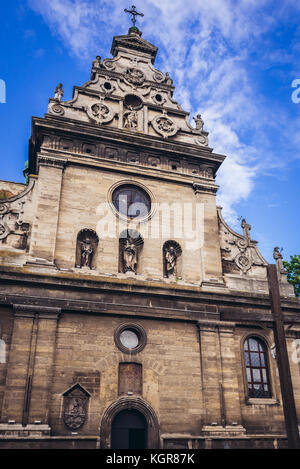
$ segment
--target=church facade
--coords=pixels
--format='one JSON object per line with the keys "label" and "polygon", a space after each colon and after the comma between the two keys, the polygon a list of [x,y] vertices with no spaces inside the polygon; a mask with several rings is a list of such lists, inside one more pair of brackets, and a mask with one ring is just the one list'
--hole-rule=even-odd
{"label": "church facade", "polygon": [[[212,152],[201,115],[194,117],[195,125],[190,125],[189,116],[173,98],[174,86],[171,78],[154,67],[157,48],[144,39],[137,27],[131,27],[127,35],[113,37],[111,58],[93,61],[90,80],[82,86],[75,86],[72,100],[63,101],[63,84],[58,85],[44,117],[33,117],[29,149],[28,180],[26,184],[1,181],[0,222],[0,448],[150,448],[181,449],[228,448],[278,448],[287,446],[282,400],[274,347],[273,324],[267,278],[267,263],[250,234],[251,226],[243,219],[241,234],[232,230],[223,219],[221,208],[216,206],[216,173],[226,156]],[[300,417],[300,370],[294,347],[300,332],[300,303],[286,279],[279,251],[275,250],[296,406]]]}

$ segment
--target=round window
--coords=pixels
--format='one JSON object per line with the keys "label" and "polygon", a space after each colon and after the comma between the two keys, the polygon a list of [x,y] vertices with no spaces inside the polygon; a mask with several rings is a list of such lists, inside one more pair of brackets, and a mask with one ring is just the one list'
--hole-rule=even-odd
{"label": "round window", "polygon": [[139,344],[139,338],[135,331],[129,329],[125,329],[120,335],[120,341],[123,346],[131,350],[136,348]]}
{"label": "round window", "polygon": [[116,210],[121,214],[129,218],[133,219],[137,219],[146,217],[149,213],[151,209],[151,200],[149,195],[144,190],[137,186],[131,185],[123,185],[114,190],[112,197],[112,202]]}
{"label": "round window", "polygon": [[130,354],[135,354],[141,351],[145,347],[146,343],[146,333],[143,327],[137,324],[123,324],[116,329],[114,336],[116,346],[123,352]]}

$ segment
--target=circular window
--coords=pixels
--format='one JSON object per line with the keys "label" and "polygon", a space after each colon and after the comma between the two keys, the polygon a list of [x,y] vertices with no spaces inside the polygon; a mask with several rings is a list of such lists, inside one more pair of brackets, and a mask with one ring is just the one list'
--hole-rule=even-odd
{"label": "circular window", "polygon": [[120,341],[123,346],[131,350],[136,348],[139,344],[139,338],[135,331],[130,329],[125,329],[120,335]]}
{"label": "circular window", "polygon": [[123,352],[133,354],[140,352],[145,347],[146,343],[146,333],[142,326],[135,324],[123,324],[116,329],[114,336],[116,346]]}
{"label": "circular window", "polygon": [[112,88],[112,87],[111,83],[107,82],[104,83],[104,88],[107,90],[111,90]]}
{"label": "circular window", "polygon": [[138,219],[146,217],[149,213],[151,209],[151,200],[149,195],[143,189],[139,187],[134,185],[127,184],[117,187],[112,194],[112,202],[116,210],[121,214],[131,219]]}
{"label": "circular window", "polygon": [[158,102],[162,102],[162,96],[160,94],[156,94],[155,98]]}

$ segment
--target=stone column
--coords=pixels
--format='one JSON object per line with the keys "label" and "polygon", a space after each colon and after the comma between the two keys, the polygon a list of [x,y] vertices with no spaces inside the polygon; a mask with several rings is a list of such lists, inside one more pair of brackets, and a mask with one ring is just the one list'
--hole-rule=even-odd
{"label": "stone column", "polygon": [[57,327],[59,315],[61,310],[58,308],[49,308],[41,307],[39,310],[39,318],[37,338],[31,391],[28,420],[31,425],[37,421],[43,424],[49,424],[49,411],[53,373]]}
{"label": "stone column", "polygon": [[237,367],[234,342],[234,333],[235,323],[224,323],[219,325],[220,354],[221,360],[222,377],[223,399],[223,405],[224,407],[223,412],[225,419],[225,424],[230,426],[232,425],[241,425],[242,420],[240,400],[239,397],[239,392],[237,372]]}
{"label": "stone column", "polygon": [[221,418],[220,381],[220,372],[218,356],[219,356],[217,321],[198,321],[200,350],[201,370],[202,392],[203,396],[204,418],[204,427],[208,426],[221,425]]}
{"label": "stone column", "polygon": [[223,278],[221,258],[219,233],[216,203],[216,194],[218,187],[214,183],[206,184],[208,185],[196,183],[193,185],[198,204],[204,204],[204,235],[203,246],[201,247],[202,267],[203,270],[202,275],[202,285],[215,285],[224,286]]}
{"label": "stone column", "polygon": [[5,391],[3,402],[1,420],[2,423],[8,423],[8,421],[14,421],[20,425],[23,421],[23,412],[26,405],[26,391],[28,384],[27,380],[31,349],[34,341],[34,333],[36,322],[36,313],[25,306],[19,305],[14,305],[15,316],[14,323],[11,346],[8,361],[8,367]]}
{"label": "stone column", "polygon": [[63,172],[66,162],[66,160],[45,156],[39,156],[39,172],[37,188],[37,196],[35,212],[35,219],[32,228],[31,240],[29,253],[32,258],[36,258],[39,263],[42,259],[46,263],[54,265],[57,230],[62,182]]}

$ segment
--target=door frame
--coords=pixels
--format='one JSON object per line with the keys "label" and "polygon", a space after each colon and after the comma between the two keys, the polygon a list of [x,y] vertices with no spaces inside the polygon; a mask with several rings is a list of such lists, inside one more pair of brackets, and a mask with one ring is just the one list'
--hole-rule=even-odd
{"label": "door frame", "polygon": [[100,429],[100,445],[101,449],[111,449],[111,441],[112,423],[117,414],[123,410],[129,410],[134,409],[140,412],[145,417],[147,425],[147,449],[159,449],[159,423],[155,412],[151,406],[143,399],[139,397],[122,397],[110,405],[105,411],[102,417]]}

